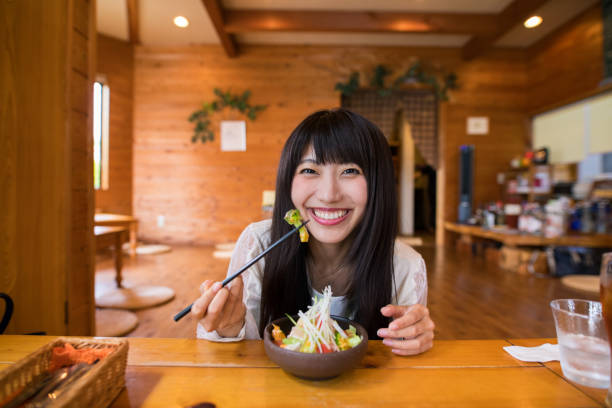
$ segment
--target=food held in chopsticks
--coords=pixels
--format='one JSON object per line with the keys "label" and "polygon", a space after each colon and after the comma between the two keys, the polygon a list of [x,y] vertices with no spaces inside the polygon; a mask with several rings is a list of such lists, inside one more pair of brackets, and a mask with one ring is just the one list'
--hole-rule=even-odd
{"label": "food held in chopsticks", "polygon": [[[285,221],[291,225],[291,226],[296,227],[300,226],[304,222],[298,209],[292,209],[287,212],[284,217]],[[301,242],[308,242],[309,239],[309,235],[306,227],[301,227],[299,231],[300,239]]]}
{"label": "food held in chopsticks", "polygon": [[340,326],[330,315],[330,310],[332,294],[330,286],[327,286],[324,291],[322,299],[314,298],[313,303],[308,309],[306,313],[302,311],[298,312],[299,319],[296,323],[292,318],[288,316],[294,325],[290,333],[286,338],[279,326],[273,325],[272,336],[276,344],[283,348],[290,350],[308,353],[324,353],[347,350],[356,346],[362,341],[362,337],[356,334],[356,329],[351,325],[347,330],[343,330]]}

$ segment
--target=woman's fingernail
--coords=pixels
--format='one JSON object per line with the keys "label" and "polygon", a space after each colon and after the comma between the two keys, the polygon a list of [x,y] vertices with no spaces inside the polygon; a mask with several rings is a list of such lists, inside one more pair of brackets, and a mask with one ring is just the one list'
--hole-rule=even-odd
{"label": "woman's fingernail", "polygon": [[386,339],[384,339],[383,341],[383,345],[384,344],[388,346],[390,346],[390,340]]}
{"label": "woman's fingernail", "polygon": [[222,286],[221,282],[215,282],[217,283],[213,284],[212,289],[214,291],[218,291]]}
{"label": "woman's fingernail", "polygon": [[384,329],[380,329],[377,331],[377,335],[380,337],[382,337],[386,335],[386,331]]}

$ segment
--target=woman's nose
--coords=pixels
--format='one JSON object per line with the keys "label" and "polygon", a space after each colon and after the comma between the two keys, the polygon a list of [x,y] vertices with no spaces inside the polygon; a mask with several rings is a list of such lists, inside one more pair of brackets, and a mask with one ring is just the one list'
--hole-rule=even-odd
{"label": "woman's nose", "polygon": [[321,182],[318,187],[318,191],[319,199],[324,202],[332,202],[339,201],[341,197],[341,188],[338,179],[330,175],[325,175],[327,176],[322,177]]}

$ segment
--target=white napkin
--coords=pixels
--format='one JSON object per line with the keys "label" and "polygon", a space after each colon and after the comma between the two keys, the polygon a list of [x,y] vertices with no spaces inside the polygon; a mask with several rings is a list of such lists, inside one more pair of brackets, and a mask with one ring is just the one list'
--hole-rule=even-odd
{"label": "white napkin", "polygon": [[541,362],[558,361],[560,358],[559,345],[555,344],[546,343],[539,346],[533,347],[509,346],[503,347],[503,349],[515,358],[522,361],[529,362]]}

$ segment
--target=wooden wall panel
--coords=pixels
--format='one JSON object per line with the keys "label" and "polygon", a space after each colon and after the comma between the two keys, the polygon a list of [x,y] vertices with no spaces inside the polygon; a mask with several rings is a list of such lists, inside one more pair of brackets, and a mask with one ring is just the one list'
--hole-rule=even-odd
{"label": "wooden wall panel", "polygon": [[[67,282],[68,310],[67,333],[73,335],[95,335],[94,260],[93,215],[94,207],[92,163],[93,159],[92,127],[93,93],[93,77],[94,73],[96,28],[95,19],[95,0],[85,4],[82,0],[75,0],[72,4],[71,58],[68,63],[71,73],[70,89],[72,95],[78,95],[78,100],[72,100],[70,119],[76,123],[69,125],[70,166],[71,178],[70,184],[71,196],[70,221],[70,267]],[[79,21],[80,18],[85,19],[86,23]]]}
{"label": "wooden wall panel", "polygon": [[133,103],[133,46],[129,43],[102,35],[97,35],[97,63],[96,72],[104,76],[110,89],[109,166],[109,190],[95,190],[95,208],[103,212],[126,214],[132,214],[132,148],[133,142],[132,131],[133,123],[132,119]]}
{"label": "wooden wall panel", "polygon": [[[456,221],[458,214],[459,164],[459,147],[464,144],[471,144],[475,146],[474,157],[474,166],[473,209],[490,201],[499,199],[496,177],[498,173],[506,171],[512,158],[523,153],[528,146],[525,85],[527,80],[525,59],[521,52],[497,51],[458,66],[457,73],[461,88],[453,93],[453,98],[448,104],[446,111],[446,136],[443,154],[445,165],[445,199],[444,216],[445,220]],[[469,116],[489,116],[489,135],[467,135],[466,122]]]}
{"label": "wooden wall panel", "polygon": [[[0,166],[0,290],[7,293],[16,301],[15,313],[6,332],[13,333],[44,331],[50,334],[92,334],[93,320],[93,288],[89,294],[81,282],[92,279],[92,217],[86,214],[92,203],[91,191],[87,186],[87,181],[77,174],[85,164],[81,147],[75,155],[72,146],[83,146],[83,139],[88,136],[80,121],[72,122],[73,115],[88,115],[88,109],[77,104],[87,98],[87,78],[77,78],[84,66],[82,57],[84,42],[74,39],[74,25],[86,26],[90,23],[75,24],[75,1],[42,2],[25,1],[0,3],[0,137],[3,159]],[[89,308],[89,312],[66,324],[66,304],[69,310]],[[77,2],[91,19],[95,1]],[[79,246],[79,252],[72,249]]]}
{"label": "wooden wall panel", "polygon": [[539,112],[573,102],[596,90],[603,79],[603,41],[601,5],[597,4],[560,29],[531,48],[528,67],[529,81],[528,91],[529,110]]}
{"label": "wooden wall panel", "polygon": [[[10,147],[2,153],[10,164],[2,169],[0,211],[2,215],[3,257],[0,269],[3,284],[10,283],[0,289],[14,298],[16,307],[8,332],[22,332],[44,330],[59,334],[65,332],[64,314],[66,267],[69,242],[67,234],[69,204],[65,199],[68,195],[65,165],[69,158],[66,143],[66,62],[68,53],[66,29],[69,17],[66,4],[59,2],[46,2],[41,7],[35,0],[14,3],[0,2],[0,11],[2,38],[2,74],[0,88],[2,95],[2,128],[11,132],[0,132],[3,145]],[[55,26],[65,27],[58,31]]]}
{"label": "wooden wall panel", "polygon": [[[445,203],[445,213],[450,220],[456,217],[457,200],[455,191],[458,145],[465,143],[476,143],[478,176],[475,192],[478,201],[495,200],[498,192],[491,189],[497,172],[505,170],[511,157],[524,151],[525,145],[525,100],[526,68],[522,53],[501,52],[463,64],[457,50],[366,47],[289,47],[243,46],[240,58],[228,59],[217,45],[192,47],[162,48],[137,47],[135,60],[134,133],[134,213],[140,220],[140,236],[146,240],[173,243],[207,244],[235,240],[245,225],[261,218],[261,197],[263,189],[274,189],[276,168],[282,146],[292,129],[306,116],[315,110],[339,106],[339,94],[333,90],[336,82],[346,80],[353,69],[361,72],[362,83],[366,85],[376,64],[386,64],[398,75],[406,70],[417,58],[457,72],[461,86],[448,104],[446,130],[448,141],[444,155],[449,173],[449,196]],[[247,121],[247,152],[220,152],[218,125],[219,119],[241,119],[240,115],[227,110],[214,116],[215,142],[203,144],[191,144],[192,126],[186,119],[204,101],[212,100],[214,87],[237,92],[252,90],[252,103],[269,105],[255,122]],[[470,138],[465,135],[465,120],[468,115],[491,116],[491,135]],[[156,220],[159,215],[165,216],[165,225],[158,228]]]}

